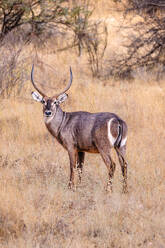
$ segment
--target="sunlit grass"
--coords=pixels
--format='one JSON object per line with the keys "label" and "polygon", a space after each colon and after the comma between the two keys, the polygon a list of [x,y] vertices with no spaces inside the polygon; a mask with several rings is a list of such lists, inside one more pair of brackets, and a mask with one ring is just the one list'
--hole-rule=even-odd
{"label": "sunlit grass", "polygon": [[68,111],[81,110],[96,112],[97,111],[108,111],[118,113],[128,124],[129,130],[127,156],[129,163],[128,175],[129,193],[125,196],[121,194],[121,174],[118,162],[114,152],[113,156],[118,166],[115,174],[114,185],[114,193],[108,195],[104,190],[107,180],[107,173],[106,168],[99,155],[93,155],[87,154],[85,163],[82,183],[75,192],[69,191],[67,187],[69,175],[69,162],[67,153],[48,133],[42,119],[42,106],[38,103],[32,103],[29,89],[29,101],[19,100],[1,100],[1,137],[0,149],[1,153],[0,184],[1,201],[0,206],[1,213],[0,236],[4,247],[24,247],[55,247],[81,247],[157,247],[164,244],[163,235],[165,226],[164,217],[164,179],[165,175],[164,162],[165,157],[164,152],[164,105],[165,107],[163,90],[158,84],[146,82],[146,86],[138,81],[134,84],[117,82],[115,86],[111,85],[103,86],[94,82],[90,79],[86,85],[79,84],[77,75],[69,94],[68,102],[64,104],[63,109]]}

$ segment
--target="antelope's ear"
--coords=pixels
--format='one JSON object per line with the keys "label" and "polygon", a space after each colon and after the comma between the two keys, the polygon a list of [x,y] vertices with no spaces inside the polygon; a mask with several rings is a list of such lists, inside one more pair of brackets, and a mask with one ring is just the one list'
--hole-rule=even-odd
{"label": "antelope's ear", "polygon": [[43,97],[39,94],[36,92],[32,92],[31,95],[32,93],[32,97],[35,101],[42,102],[43,102]]}
{"label": "antelope's ear", "polygon": [[67,99],[68,95],[65,93],[64,93],[59,96],[58,97],[56,102],[59,104],[63,102]]}

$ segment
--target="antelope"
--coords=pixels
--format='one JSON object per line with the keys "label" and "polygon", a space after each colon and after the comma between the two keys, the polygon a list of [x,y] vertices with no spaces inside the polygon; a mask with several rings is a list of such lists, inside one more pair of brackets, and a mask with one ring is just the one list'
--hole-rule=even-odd
{"label": "antelope", "polygon": [[64,112],[59,105],[66,100],[68,96],[66,93],[71,86],[73,77],[71,67],[70,68],[70,79],[68,84],[65,89],[61,92],[49,97],[42,91],[37,86],[33,79],[34,69],[34,63],[31,72],[31,81],[37,92],[32,92],[33,99],[43,104],[43,115],[45,124],[48,130],[67,151],[69,156],[70,164],[70,178],[68,187],[74,189],[74,169],[77,165],[79,182],[81,182],[82,173],[85,155],[85,152],[94,153],[100,153],[101,156],[108,170],[108,182],[107,186],[112,192],[112,181],[116,166],[111,157],[110,152],[113,147],[115,149],[118,157],[122,172],[123,178],[123,192],[127,193],[127,163],[125,159],[127,135],[127,124],[119,117],[116,114],[108,112],[92,113],[83,111],[73,112]]}

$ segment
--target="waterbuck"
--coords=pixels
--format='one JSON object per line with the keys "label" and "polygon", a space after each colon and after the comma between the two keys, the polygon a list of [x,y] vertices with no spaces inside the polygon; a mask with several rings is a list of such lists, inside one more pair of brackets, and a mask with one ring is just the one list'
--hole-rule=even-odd
{"label": "waterbuck", "polygon": [[125,122],[120,118],[116,114],[107,112],[93,113],[86,112],[82,111],[74,112],[65,112],[61,109],[60,104],[66,100],[68,96],[65,92],[71,87],[72,81],[72,71],[70,67],[70,80],[68,85],[62,92],[55,95],[51,97],[46,96],[36,85],[33,78],[34,68],[33,64],[31,74],[31,80],[34,87],[38,92],[32,92],[33,99],[43,104],[43,109],[44,121],[46,126],[49,131],[57,140],[67,151],[69,156],[70,164],[70,175],[69,188],[72,188],[74,185],[74,168],[77,166],[80,182],[84,162],[85,152],[96,153],[100,153],[101,156],[106,166],[107,166],[109,178],[108,183],[108,188],[112,189],[112,181],[114,174],[115,168],[116,166],[111,157],[110,152],[111,148],[115,148],[119,161],[122,170],[123,180],[123,192],[127,192],[127,163],[125,159],[126,146],[127,136],[127,126]]}

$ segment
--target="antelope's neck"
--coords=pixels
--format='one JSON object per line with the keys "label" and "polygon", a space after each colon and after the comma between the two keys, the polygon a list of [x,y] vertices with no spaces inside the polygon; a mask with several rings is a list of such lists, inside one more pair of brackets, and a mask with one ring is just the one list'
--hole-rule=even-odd
{"label": "antelope's neck", "polygon": [[57,138],[62,127],[62,125],[64,121],[66,113],[62,111],[63,110],[59,107],[58,107],[56,112],[52,117],[45,119],[47,118],[44,118],[45,124],[47,128],[52,135]]}

